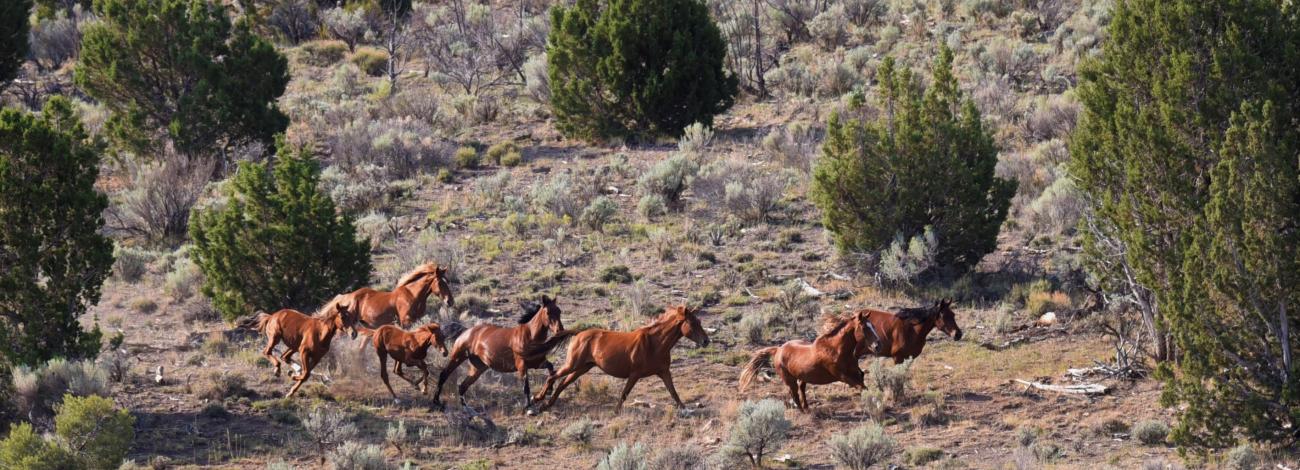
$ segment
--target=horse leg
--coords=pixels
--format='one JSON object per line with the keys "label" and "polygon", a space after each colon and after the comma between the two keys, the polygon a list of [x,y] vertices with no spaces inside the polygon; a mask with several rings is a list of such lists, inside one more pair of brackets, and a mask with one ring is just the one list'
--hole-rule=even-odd
{"label": "horse leg", "polygon": [[543,389],[532,399],[535,402],[539,402],[543,401],[553,388],[555,382],[560,379],[567,373],[568,369],[562,368],[558,374],[553,368],[544,383]]}
{"label": "horse leg", "polygon": [[293,377],[297,382],[292,387],[286,396],[286,398],[292,397],[296,392],[309,377],[313,367],[315,366],[315,361],[307,351],[299,351],[303,359],[303,370],[299,376]]}
{"label": "horse leg", "polygon": [[292,362],[291,358],[297,351],[293,349],[286,348],[286,349],[280,356],[280,362],[290,365],[292,368]]}
{"label": "horse leg", "polygon": [[788,388],[791,396],[797,408],[804,412],[798,389],[798,381],[782,367],[777,367],[778,374],[783,382]]}
{"label": "horse leg", "polygon": [[387,370],[387,355],[381,351],[378,356],[380,365],[379,371],[382,381],[395,401],[399,400],[394,391],[391,387]]}
{"label": "horse leg", "polygon": [[669,393],[679,409],[686,408],[680,399],[673,382],[671,372],[666,370],[662,373],[659,376],[665,385]]}
{"label": "horse leg", "polygon": [[525,361],[523,357],[519,355],[516,355],[515,365],[519,379],[523,382],[524,404],[526,408],[532,406],[532,399],[528,377],[528,369]]}
{"label": "horse leg", "polygon": [[634,374],[629,375],[627,379],[619,401],[615,411],[617,415],[621,411],[622,406],[630,392],[641,377],[641,376]]}
{"label": "horse leg", "polygon": [[553,393],[545,405],[541,407],[541,410],[549,409],[555,402],[562,391],[574,382],[581,376],[592,368],[595,364],[587,364],[581,366],[573,367],[567,366],[558,371],[555,378],[564,377],[563,381],[556,387]]}
{"label": "horse leg", "polygon": [[430,374],[427,364],[422,361],[417,366],[422,372],[420,379],[415,383],[411,384],[414,386],[423,394],[428,394],[427,379]]}
{"label": "horse leg", "polygon": [[800,398],[802,405],[803,409],[808,409],[809,405],[806,393],[808,383],[804,381],[800,381],[799,384],[800,394]]}
{"label": "horse leg", "polygon": [[440,373],[433,400],[434,404],[440,405],[440,396],[445,382],[460,364],[465,361],[465,356],[461,355],[453,355],[448,363]]}
{"label": "horse leg", "polygon": [[269,359],[269,360],[275,367],[274,372],[274,376],[278,377],[281,372],[281,362],[276,357],[271,354],[278,341],[278,335],[272,334],[268,336],[268,343],[262,352],[262,355]]}
{"label": "horse leg", "polygon": [[460,384],[458,388],[458,392],[461,403],[465,405],[465,394],[469,388],[476,382],[481,375],[489,369],[487,365],[481,360],[474,356],[470,356],[469,359],[471,366],[470,371]]}

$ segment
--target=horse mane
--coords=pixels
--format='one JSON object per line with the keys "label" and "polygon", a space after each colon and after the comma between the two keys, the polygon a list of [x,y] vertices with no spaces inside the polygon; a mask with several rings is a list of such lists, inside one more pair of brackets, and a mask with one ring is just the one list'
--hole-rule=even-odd
{"label": "horse mane", "polygon": [[832,336],[840,332],[844,327],[850,323],[849,320],[853,318],[852,314],[841,316],[828,315],[822,318],[822,328],[825,332],[820,335],[827,337]]}
{"label": "horse mane", "polygon": [[435,273],[437,269],[437,265],[433,263],[427,263],[416,268],[409,272],[397,281],[394,289],[400,288],[415,281],[424,275],[431,273]]}
{"label": "horse mane", "polygon": [[938,309],[934,307],[912,307],[908,308],[902,308],[895,314],[897,318],[913,322],[923,322],[929,320],[938,314]]}
{"label": "horse mane", "polygon": [[531,321],[540,311],[542,307],[541,303],[531,302],[521,302],[520,305],[524,313],[517,321],[518,324],[525,324]]}

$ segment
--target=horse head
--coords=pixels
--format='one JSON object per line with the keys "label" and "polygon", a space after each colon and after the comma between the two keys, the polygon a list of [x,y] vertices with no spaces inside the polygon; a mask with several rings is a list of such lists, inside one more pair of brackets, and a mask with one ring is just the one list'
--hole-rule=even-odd
{"label": "horse head", "polygon": [[341,299],[333,303],[333,310],[326,312],[325,320],[331,322],[334,327],[338,330],[349,330],[351,339],[355,339],[358,333],[356,327],[358,320],[357,316],[349,306],[347,300]]}
{"label": "horse head", "polygon": [[424,326],[420,330],[428,336],[423,341],[422,348],[426,350],[431,346],[435,347],[441,352],[444,357],[448,356],[449,352],[445,344],[445,336],[442,331],[439,324],[432,322]]}
{"label": "horse head", "polygon": [[935,303],[934,309],[937,318],[935,326],[942,331],[950,336],[955,340],[960,341],[963,335],[962,331],[955,320],[955,314],[951,308],[952,302],[950,299],[943,299]]}
{"label": "horse head", "polygon": [[681,325],[681,332],[682,336],[689,338],[698,345],[702,347],[708,346],[710,340],[697,315],[699,308],[691,308],[684,305],[669,308],[676,315],[680,315],[682,320]]}
{"label": "horse head", "polygon": [[853,314],[855,323],[854,333],[857,344],[855,348],[855,357],[861,357],[869,353],[877,353],[880,349],[880,337],[879,333],[869,319],[869,310],[863,310]]}
{"label": "horse head", "polygon": [[530,302],[522,302],[520,305],[523,312],[517,323],[521,325],[529,325],[529,330],[538,335],[543,331],[548,330],[553,334],[558,333],[564,329],[562,318],[562,311],[557,302],[558,297],[554,298],[542,294],[540,303]]}
{"label": "horse head", "polygon": [[445,268],[439,266],[435,268],[432,284],[433,292],[443,301],[444,305],[450,308],[454,306],[454,298],[447,279],[447,272]]}

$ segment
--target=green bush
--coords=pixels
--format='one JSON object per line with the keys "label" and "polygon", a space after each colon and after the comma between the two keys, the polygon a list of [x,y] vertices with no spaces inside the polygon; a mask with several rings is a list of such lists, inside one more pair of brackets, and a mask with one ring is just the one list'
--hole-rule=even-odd
{"label": "green bush", "polygon": [[1226,455],[1224,461],[1224,467],[1231,470],[1255,470],[1261,466],[1261,459],[1254,447],[1249,444],[1242,444],[1230,450]]}
{"label": "green bush", "polygon": [[334,470],[391,470],[397,468],[386,461],[382,449],[377,445],[368,445],[353,441],[346,441],[329,454],[328,459]]}
{"label": "green bush", "polygon": [[894,111],[880,114],[875,122],[864,122],[835,114],[830,118],[821,154],[814,170],[811,198],[823,212],[824,223],[841,250],[871,252],[883,250],[899,235],[906,239],[922,234],[929,225],[941,243],[933,257],[938,265],[960,273],[972,267],[997,246],[996,236],[1007,214],[1017,183],[995,176],[998,151],[973,102],[963,97],[952,71],[953,53],[943,45],[932,71],[932,84],[922,92],[914,75],[905,67],[896,67],[892,58],[887,58],[876,75],[880,82],[880,106]]}
{"label": "green bush", "polygon": [[285,307],[309,311],[336,295],[368,284],[371,270],[368,240],[358,239],[351,216],[337,214],[333,201],[319,187],[319,169],[312,155],[306,150],[293,151],[281,139],[276,166],[270,171],[265,164],[244,162],[224,190],[228,201],[223,205],[197,211],[191,219],[190,234],[194,243],[193,256],[205,278],[202,289],[227,321],[261,310],[271,312]]}
{"label": "green bush", "polygon": [[361,48],[354,52],[350,58],[351,62],[368,75],[373,76],[381,76],[385,74],[387,70],[387,63],[388,59],[387,54],[380,50],[368,48]]}
{"label": "green bush", "polygon": [[510,154],[519,154],[520,150],[514,142],[510,141],[504,141],[493,145],[488,148],[485,153],[485,159],[488,163],[507,166],[515,166],[505,164],[506,156]]}
{"label": "green bush", "polygon": [[731,107],[737,87],[737,79],[724,71],[726,45],[704,2],[696,0],[580,0],[571,6],[558,6],[551,10],[551,28],[547,42],[548,72],[552,107],[560,130],[569,136],[587,139],[603,139],[616,136],[636,136],[679,135],[686,126],[697,121],[706,127],[712,125],[712,117]]}
{"label": "green bush", "polygon": [[940,449],[926,446],[910,448],[906,450],[904,459],[907,464],[920,467],[943,458],[944,452]]}
{"label": "green bush", "polygon": [[136,283],[148,272],[149,266],[157,257],[157,252],[126,246],[116,245],[114,251],[113,275],[120,280],[129,283]]}
{"label": "green bush", "polygon": [[300,47],[305,56],[304,61],[312,65],[319,67],[325,67],[330,66],[342,60],[348,52],[348,48],[347,44],[341,41],[331,40],[320,40],[304,43]]}
{"label": "green bush", "polygon": [[62,448],[44,439],[34,431],[33,427],[27,423],[19,423],[11,426],[8,436],[0,443],[0,467],[9,470],[58,470],[71,469],[78,467],[72,455]]}
{"label": "green bush", "polygon": [[1163,422],[1155,420],[1147,420],[1135,424],[1132,428],[1132,435],[1140,442],[1148,446],[1164,445],[1170,431],[1169,426]]}
{"label": "green bush", "polygon": [[568,425],[561,431],[561,437],[565,440],[584,446],[590,444],[595,434],[595,427],[593,422],[589,419],[583,418]]}
{"label": "green bush", "polygon": [[667,207],[663,197],[656,194],[647,194],[640,199],[637,206],[638,213],[647,220],[652,220],[666,213]]}
{"label": "green bush", "polygon": [[500,159],[500,165],[507,167],[514,167],[523,163],[523,157],[521,151],[516,150],[505,153]]}
{"label": "green bush", "polygon": [[608,223],[613,220],[618,210],[617,204],[611,199],[603,195],[598,197],[581,212],[580,221],[589,228],[596,231],[603,231],[604,226]]}
{"label": "green bush", "polygon": [[841,468],[847,468],[853,470],[866,470],[889,459],[899,451],[896,441],[885,434],[883,427],[875,423],[868,423],[843,434],[837,434],[832,437],[828,444],[831,450],[831,455]]}
{"label": "green bush", "polygon": [[77,397],[69,394],[65,396],[55,420],[55,434],[72,450],[76,460],[87,468],[100,469],[116,469],[124,459],[128,452],[135,435],[134,427],[135,419],[128,411],[117,408],[110,399],[97,396]]}
{"label": "green bush", "polygon": [[628,267],[620,264],[621,265],[613,265],[602,268],[598,275],[598,279],[602,282],[614,282],[624,284],[630,283],[635,279]]}
{"label": "green bush", "polygon": [[480,157],[476,149],[470,146],[463,146],[458,148],[454,154],[454,160],[457,167],[463,169],[472,169],[477,168],[480,164]]}
{"label": "green bush", "polygon": [[83,396],[97,395],[106,396],[111,392],[109,372],[90,360],[76,361],[67,361],[63,359],[54,359],[39,367],[32,368],[21,366],[13,370],[12,376],[13,388],[12,400],[18,414],[43,423],[51,417],[60,402],[66,395]]}

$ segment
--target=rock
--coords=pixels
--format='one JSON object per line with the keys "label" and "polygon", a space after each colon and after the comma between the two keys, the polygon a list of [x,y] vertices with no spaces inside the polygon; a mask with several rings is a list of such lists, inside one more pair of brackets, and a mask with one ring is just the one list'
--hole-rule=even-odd
{"label": "rock", "polygon": [[154,375],[154,382],[159,385],[163,384],[164,380],[163,371],[163,367],[164,366],[160,365],[155,368]]}
{"label": "rock", "polygon": [[1043,314],[1036,322],[1036,325],[1046,327],[1054,325],[1057,321],[1057,317],[1055,313],[1050,311]]}

